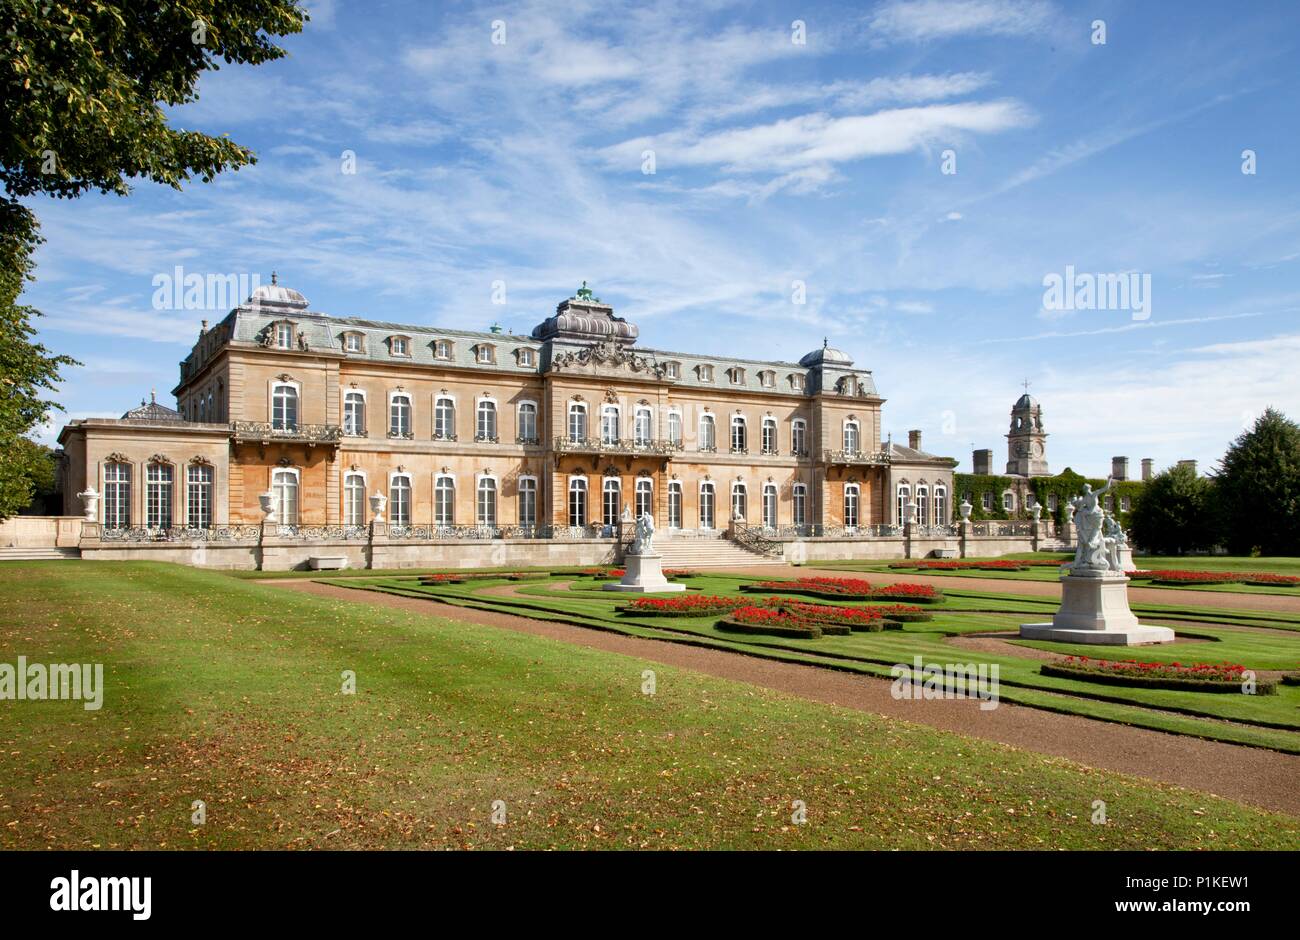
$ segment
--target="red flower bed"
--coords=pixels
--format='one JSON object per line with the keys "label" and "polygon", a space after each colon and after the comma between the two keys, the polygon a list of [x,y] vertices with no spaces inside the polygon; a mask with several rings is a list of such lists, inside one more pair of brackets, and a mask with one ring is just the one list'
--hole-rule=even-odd
{"label": "red flower bed", "polygon": [[664,576],[670,579],[682,579],[696,577],[698,576],[698,572],[689,569],[665,568],[663,571]]}
{"label": "red flower bed", "polygon": [[[1092,659],[1082,656],[1071,656],[1062,661],[1045,663],[1040,668],[1040,673],[1047,676],[1094,681],[1106,684],[1135,686],[1178,691],[1245,693],[1246,668],[1242,665],[1227,663],[1194,663],[1190,664],[1141,662],[1134,660],[1119,661]],[[1253,694],[1273,694],[1276,690],[1276,682],[1256,680]]]}
{"label": "red flower bed", "polygon": [[933,614],[916,605],[902,604],[891,604],[859,609],[878,613],[882,618],[899,622],[917,622],[933,620]]}
{"label": "red flower bed", "polygon": [[868,630],[880,630],[883,626],[883,616],[879,609],[863,608],[851,608],[832,605],[820,605],[795,602],[789,604],[783,609],[796,618],[817,623],[821,625],[828,624],[846,625],[853,629]]}
{"label": "red flower bed", "polygon": [[688,616],[699,617],[722,613],[728,613],[738,607],[752,604],[752,601],[740,598],[684,594],[667,598],[646,597],[638,598],[619,608],[622,612],[632,614],[668,616]]}
{"label": "red flower bed", "polygon": [[1275,586],[1292,586],[1300,584],[1300,577],[1263,572],[1243,574],[1240,579],[1243,583]]}
{"label": "red flower bed", "polygon": [[872,590],[870,597],[884,599],[898,599],[925,602],[936,602],[942,599],[942,593],[931,585],[923,584],[897,583]]}
{"label": "red flower bed", "polygon": [[1216,584],[1231,583],[1237,579],[1234,575],[1222,572],[1162,569],[1149,571],[1150,579],[1157,582],[1174,583],[1187,583]]}
{"label": "red flower bed", "polygon": [[[736,609],[720,620],[717,625],[721,629],[733,632],[741,632],[807,639],[818,639],[823,633],[822,625],[805,620],[778,609],[755,606],[743,606]],[[841,626],[838,630],[843,631],[847,629]]]}
{"label": "red flower bed", "polygon": [[1156,677],[1193,678],[1209,681],[1222,681],[1241,682],[1246,669],[1243,665],[1228,663],[1202,663],[1182,664],[1178,662],[1143,662],[1135,660],[1116,660],[1094,659],[1084,656],[1069,656],[1064,660],[1064,664],[1106,672]]}

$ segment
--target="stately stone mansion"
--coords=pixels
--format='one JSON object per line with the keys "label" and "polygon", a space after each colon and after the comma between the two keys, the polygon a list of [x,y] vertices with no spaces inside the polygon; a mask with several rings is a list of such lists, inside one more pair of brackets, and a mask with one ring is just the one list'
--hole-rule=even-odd
{"label": "stately stone mansion", "polygon": [[150,400],[118,419],[81,419],[63,428],[66,513],[86,516],[92,550],[174,543],[243,546],[250,556],[224,555],[221,564],[298,565],[306,560],[290,546],[307,540],[333,544],[354,564],[374,564],[375,543],[393,564],[504,557],[470,553],[466,545],[488,541],[533,544],[532,554],[510,551],[508,559],[599,559],[601,551],[563,551],[556,546],[608,541],[616,546],[628,520],[649,512],[666,539],[724,537],[756,555],[780,554],[782,541],[882,539],[884,556],[914,550],[892,540],[953,538],[953,459],[924,452],[918,430],[905,445],[881,438],[881,398],[870,372],[827,343],[792,363],[642,348],[637,329],[584,286],[524,337],[494,328],[480,332],[326,315],[274,278],[218,323],[204,328],[180,368],[176,411]]}

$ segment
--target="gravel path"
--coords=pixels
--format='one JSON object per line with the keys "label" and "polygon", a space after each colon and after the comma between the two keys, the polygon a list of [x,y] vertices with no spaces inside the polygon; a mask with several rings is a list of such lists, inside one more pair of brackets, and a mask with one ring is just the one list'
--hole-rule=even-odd
{"label": "gravel path", "polygon": [[[1066,758],[1100,769],[1145,777],[1300,817],[1300,756],[1158,732],[1007,704],[983,712],[973,700],[895,700],[888,681],[815,667],[780,662],[723,651],[627,636],[497,612],[444,605],[435,601],[344,588],[301,579],[259,582],[270,588],[294,590],[336,600],[381,605],[414,613],[503,628],[690,670],[724,679],[748,683],[814,701],[907,720],[1056,757]],[[967,579],[947,579],[965,584]]]}

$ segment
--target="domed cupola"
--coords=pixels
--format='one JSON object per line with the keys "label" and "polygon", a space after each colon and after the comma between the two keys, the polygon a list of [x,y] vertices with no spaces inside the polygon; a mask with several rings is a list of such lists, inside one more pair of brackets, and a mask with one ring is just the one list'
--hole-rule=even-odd
{"label": "domed cupola", "polygon": [[799,360],[799,365],[808,368],[823,366],[830,366],[847,368],[852,366],[853,360],[848,354],[838,349],[829,346],[828,340],[824,339],[823,347],[808,353]]}
{"label": "domed cupola", "polygon": [[303,311],[310,305],[306,297],[298,291],[278,284],[277,274],[272,272],[270,285],[260,285],[254,289],[247,301],[247,305],[275,311]]}
{"label": "domed cupola", "polygon": [[567,299],[558,304],[555,315],[546,319],[532,330],[532,338],[539,341],[554,340],[574,342],[609,341],[628,344],[634,343],[640,333],[636,326],[613,314],[613,308],[595,297],[584,281],[573,297]]}

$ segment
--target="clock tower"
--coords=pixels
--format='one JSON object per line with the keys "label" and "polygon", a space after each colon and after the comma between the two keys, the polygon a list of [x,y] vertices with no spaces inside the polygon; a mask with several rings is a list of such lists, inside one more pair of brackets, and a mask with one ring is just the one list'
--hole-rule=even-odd
{"label": "clock tower", "polygon": [[1011,412],[1011,422],[1008,436],[1008,459],[1006,473],[1010,475],[1032,477],[1049,475],[1045,452],[1045,442],[1047,435],[1043,428],[1040,404],[1026,392],[1016,402]]}

